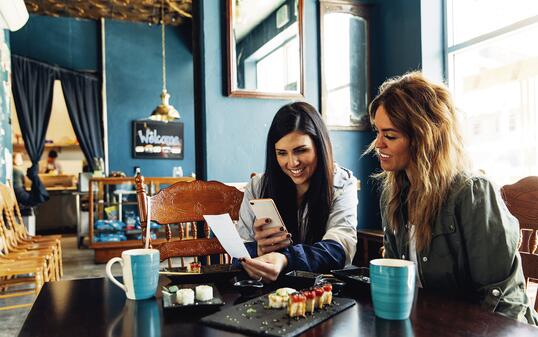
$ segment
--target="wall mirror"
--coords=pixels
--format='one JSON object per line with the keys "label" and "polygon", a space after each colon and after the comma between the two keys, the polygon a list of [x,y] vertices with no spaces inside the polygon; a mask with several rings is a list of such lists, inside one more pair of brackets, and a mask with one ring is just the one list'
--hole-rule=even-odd
{"label": "wall mirror", "polygon": [[370,125],[367,109],[370,99],[370,13],[370,7],[347,1],[320,1],[320,10],[321,83],[321,98],[322,113],[328,126],[332,129],[368,130]]}
{"label": "wall mirror", "polygon": [[272,98],[284,98],[303,97],[304,79],[303,62],[303,0],[227,0],[227,37],[227,84],[229,96]]}

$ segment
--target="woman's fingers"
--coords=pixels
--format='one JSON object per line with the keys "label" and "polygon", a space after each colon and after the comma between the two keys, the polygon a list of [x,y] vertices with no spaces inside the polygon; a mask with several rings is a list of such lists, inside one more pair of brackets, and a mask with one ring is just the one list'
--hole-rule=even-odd
{"label": "woman's fingers", "polygon": [[260,219],[256,219],[253,226],[254,227],[254,231],[261,230],[263,227],[264,226],[271,223],[271,219],[269,218],[258,218]]}
{"label": "woman's fingers", "polygon": [[242,262],[244,268],[247,272],[251,278],[256,279],[262,278],[262,280],[269,281],[274,281],[278,278],[278,273],[275,269],[275,267],[273,264],[257,259],[247,259]]}
{"label": "woman's fingers", "polygon": [[260,276],[262,276],[258,274],[260,273],[256,273],[256,270],[247,264],[243,262],[242,263],[243,267],[245,271],[246,271],[250,278],[255,279],[259,279]]}
{"label": "woman's fingers", "polygon": [[263,239],[258,240],[258,245],[267,246],[269,246],[277,244],[290,238],[291,238],[291,234],[284,232],[280,232],[278,233]]}
{"label": "woman's fingers", "polygon": [[268,238],[268,237],[281,234],[283,233],[287,233],[286,229],[283,227],[272,227],[266,228],[262,227],[259,229],[254,231],[254,239],[257,241]]}
{"label": "woman's fingers", "polygon": [[269,247],[273,248],[272,251],[278,251],[285,248],[289,247],[292,243],[292,239],[291,238],[287,238],[279,243],[271,246]]}
{"label": "woman's fingers", "polygon": [[284,231],[283,233],[272,236],[266,239],[258,240],[258,246],[259,250],[265,254],[271,252],[276,251],[289,246],[291,243],[291,234]]}
{"label": "woman's fingers", "polygon": [[261,281],[266,280],[271,280],[271,276],[270,278],[265,271],[259,268],[259,264],[246,262],[249,261],[254,261],[254,259],[248,259],[242,262],[244,269],[251,278],[256,280],[260,280],[261,277]]}

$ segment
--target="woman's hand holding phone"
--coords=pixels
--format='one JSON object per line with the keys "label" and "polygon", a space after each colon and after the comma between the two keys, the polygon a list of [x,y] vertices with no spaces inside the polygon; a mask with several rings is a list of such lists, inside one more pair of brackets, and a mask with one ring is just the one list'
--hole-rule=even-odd
{"label": "woman's hand holding phone", "polygon": [[264,199],[252,199],[249,203],[256,217],[253,227],[254,231],[254,237],[257,242],[257,252],[259,256],[280,250],[292,244],[291,235],[288,233],[283,221],[273,200],[266,198]]}
{"label": "woman's hand holding phone", "polygon": [[284,226],[273,226],[271,218],[259,218],[254,223],[254,238],[257,242],[257,250],[258,256],[260,256],[288,247],[292,242],[290,233],[288,233]]}

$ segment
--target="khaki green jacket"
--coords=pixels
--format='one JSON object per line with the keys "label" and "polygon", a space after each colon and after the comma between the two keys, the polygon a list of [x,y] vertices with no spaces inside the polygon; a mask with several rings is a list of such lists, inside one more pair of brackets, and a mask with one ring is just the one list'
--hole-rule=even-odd
{"label": "khaki green jacket", "polygon": [[[494,311],[523,322],[538,325],[538,315],[528,304],[528,299],[525,293],[525,283],[521,265],[521,259],[517,249],[519,234],[519,225],[517,219],[510,214],[496,189],[488,180],[478,177],[468,177],[461,175],[455,179],[444,206],[432,225],[432,239],[430,245],[421,252],[417,251],[418,273],[424,289],[438,289],[445,292],[455,292],[464,294],[474,301],[478,302],[487,310]],[[382,222],[384,233],[385,257],[405,259],[409,259],[409,227],[404,225],[396,234],[389,228],[386,217],[382,213]],[[401,198],[403,206],[399,209],[406,209],[405,202],[408,186],[404,186]],[[400,223],[407,224],[406,215],[400,211]],[[386,209],[386,200],[381,197],[381,210]]]}

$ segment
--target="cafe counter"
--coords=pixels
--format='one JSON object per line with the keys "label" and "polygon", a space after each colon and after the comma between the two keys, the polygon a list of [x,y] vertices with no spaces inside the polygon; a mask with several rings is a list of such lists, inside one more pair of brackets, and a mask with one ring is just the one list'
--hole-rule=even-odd
{"label": "cafe counter", "polygon": [[[76,198],[74,194],[77,190],[76,179],[76,175],[61,175],[39,174],[40,178],[49,193],[49,200],[35,208],[36,224],[36,234],[76,233],[77,229],[77,205]],[[27,185],[27,190],[31,187]]]}

